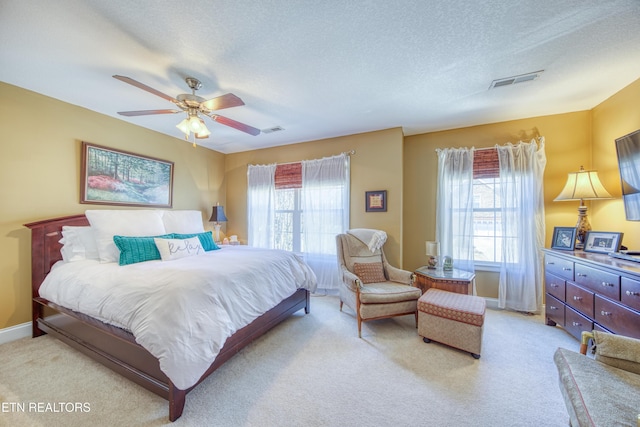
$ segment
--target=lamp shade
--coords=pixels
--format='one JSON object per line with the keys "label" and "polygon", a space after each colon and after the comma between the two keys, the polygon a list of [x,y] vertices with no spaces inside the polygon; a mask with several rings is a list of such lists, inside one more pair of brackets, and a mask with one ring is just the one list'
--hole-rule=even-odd
{"label": "lamp shade", "polygon": [[439,256],[440,254],[440,243],[436,241],[427,241],[426,244],[426,255],[429,256]]}
{"label": "lamp shade", "polygon": [[606,199],[612,197],[603,186],[598,177],[597,171],[587,171],[581,166],[580,171],[569,173],[565,186],[561,192],[554,200],[555,201],[587,200]]}
{"label": "lamp shade", "polygon": [[208,220],[211,222],[222,222],[227,221],[227,219],[225,215],[223,206],[217,205],[213,206],[211,218]]}

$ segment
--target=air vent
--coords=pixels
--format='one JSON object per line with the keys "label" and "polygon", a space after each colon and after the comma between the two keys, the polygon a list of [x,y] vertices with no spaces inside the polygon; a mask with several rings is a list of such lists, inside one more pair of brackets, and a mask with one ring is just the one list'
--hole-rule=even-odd
{"label": "air vent", "polygon": [[275,127],[264,129],[262,129],[262,133],[267,134],[282,131],[285,129],[280,126],[275,126]]}
{"label": "air vent", "polygon": [[495,88],[512,85],[519,83],[530,81],[537,79],[544,70],[538,71],[521,75],[504,78],[495,80],[491,82],[489,89]]}

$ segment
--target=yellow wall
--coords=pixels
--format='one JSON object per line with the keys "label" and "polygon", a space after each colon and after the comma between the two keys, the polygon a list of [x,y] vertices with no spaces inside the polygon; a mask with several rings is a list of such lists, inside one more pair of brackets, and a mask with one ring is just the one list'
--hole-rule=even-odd
{"label": "yellow wall", "polygon": [[22,224],[44,219],[81,213],[88,209],[100,209],[99,205],[79,204],[81,140],[174,162],[173,208],[178,209],[195,209],[203,211],[203,219],[208,220],[212,206],[217,200],[224,204],[224,154],[202,148],[194,148],[186,142],[103,115],[0,82],[0,325],[0,329],[29,321],[31,317],[31,273],[30,232]]}
{"label": "yellow wall", "polygon": [[[232,154],[227,155],[226,163],[227,205],[225,209],[228,220],[227,227],[227,234],[237,234],[242,242],[247,240],[247,213],[246,208],[247,164],[259,164],[280,163],[321,158],[352,150],[356,152],[351,158],[351,201],[350,228],[372,228],[385,230],[389,236],[384,250],[392,264],[400,265],[402,257],[402,240],[403,160],[402,152],[403,136],[401,129],[397,128],[360,134]],[[365,191],[387,190],[388,201],[387,212],[365,212]]]}
{"label": "yellow wall", "polygon": [[592,209],[590,215],[591,223],[593,230],[610,231],[619,231],[624,233],[622,243],[630,249],[640,250],[640,221],[626,221],[624,211],[619,173],[615,148],[615,139],[634,131],[640,129],[640,81],[639,79],[596,107],[592,110],[593,122],[592,132],[593,138],[593,168],[597,170],[603,184],[615,199],[611,200],[592,202]]}

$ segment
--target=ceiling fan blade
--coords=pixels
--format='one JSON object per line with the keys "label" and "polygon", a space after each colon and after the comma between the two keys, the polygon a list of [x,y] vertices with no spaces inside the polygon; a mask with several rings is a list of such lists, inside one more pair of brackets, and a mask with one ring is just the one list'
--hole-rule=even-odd
{"label": "ceiling fan blade", "polygon": [[201,105],[207,109],[213,111],[233,107],[245,105],[243,101],[238,97],[233,94],[229,93],[208,100],[201,103]]}
{"label": "ceiling fan blade", "polygon": [[119,80],[144,90],[153,94],[176,104],[180,104],[178,100],[146,85],[130,78],[125,76],[113,75],[113,77]]}
{"label": "ceiling fan blade", "polygon": [[171,114],[180,113],[184,111],[178,110],[163,109],[161,110],[146,110],[130,111],[118,112],[118,114],[125,116],[140,116],[144,115],[167,114]]}
{"label": "ceiling fan blade", "polygon": [[261,130],[243,123],[234,120],[229,118],[214,114],[209,115],[214,121],[252,135],[255,136],[261,133]]}

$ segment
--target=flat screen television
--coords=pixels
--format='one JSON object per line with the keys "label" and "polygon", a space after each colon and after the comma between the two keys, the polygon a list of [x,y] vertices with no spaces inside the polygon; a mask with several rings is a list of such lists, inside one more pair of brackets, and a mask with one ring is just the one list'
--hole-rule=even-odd
{"label": "flat screen television", "polygon": [[626,219],[630,221],[640,221],[640,129],[627,135],[621,137],[615,140],[622,190]]}

